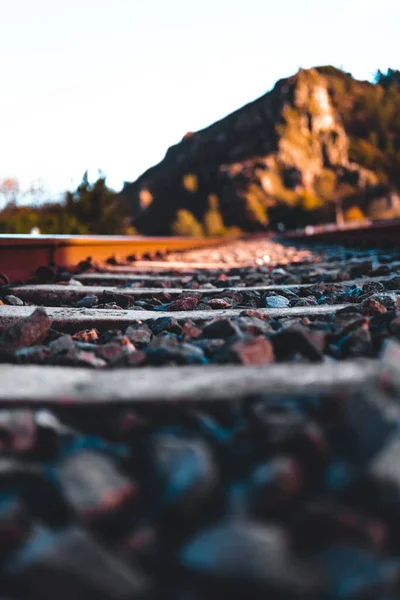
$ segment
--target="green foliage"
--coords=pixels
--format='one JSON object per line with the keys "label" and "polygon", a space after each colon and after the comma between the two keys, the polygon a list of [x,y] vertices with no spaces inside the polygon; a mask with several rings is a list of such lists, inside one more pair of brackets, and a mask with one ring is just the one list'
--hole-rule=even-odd
{"label": "green foliage", "polygon": [[335,197],[335,192],[337,184],[337,180],[336,175],[332,170],[327,169],[323,169],[318,177],[314,180],[314,188],[317,196],[326,201],[332,201]]}
{"label": "green foliage", "polygon": [[383,87],[388,88],[392,86],[397,87],[395,88],[400,89],[400,71],[393,69],[389,68],[386,74],[378,70],[375,76],[375,81]]}
{"label": "green foliage", "polygon": [[325,75],[334,76],[340,78],[345,78],[352,77],[351,74],[331,65],[327,65],[325,66],[321,66],[316,69],[320,74]]}
{"label": "green foliage", "polygon": [[67,212],[76,218],[80,223],[84,223],[88,229],[88,233],[104,234],[119,233],[123,230],[126,225],[126,219],[129,215],[128,208],[121,203],[116,197],[115,193],[107,187],[104,177],[100,177],[94,184],[89,184],[87,174],[85,172],[82,182],[74,193],[67,193],[65,201]]}
{"label": "green foliage", "polygon": [[393,69],[384,74],[379,71],[376,77],[376,84],[354,80],[351,76],[338,70],[330,70],[325,67],[317,69],[324,74],[328,83],[328,88],[333,104],[340,116],[350,140],[349,157],[351,161],[357,162],[362,166],[376,172],[381,182],[390,181],[396,185],[400,185],[400,72]]}
{"label": "green foliage", "polygon": [[323,205],[323,201],[313,193],[309,191],[304,191],[300,198],[301,204],[304,210],[309,211],[314,211],[320,209]]}
{"label": "green foliage", "polygon": [[377,136],[376,132],[370,132],[369,139],[353,138],[350,141],[349,152],[353,161],[363,165],[362,166],[373,171],[380,173],[379,179],[382,181],[384,174],[389,169],[389,163],[388,158],[384,152],[378,148],[376,144],[372,143],[370,140],[376,140]]}
{"label": "green foliage", "polygon": [[238,237],[242,235],[243,235],[243,230],[236,226],[227,226],[229,227],[225,227],[224,234],[225,232],[225,236]]}
{"label": "green foliage", "polygon": [[67,213],[63,204],[52,204],[48,203],[38,207],[31,207],[25,206],[19,207],[14,203],[8,203],[4,209],[0,212],[0,233],[16,233],[21,234],[30,232],[32,228],[38,227],[42,233],[51,234],[67,233],[68,234],[88,234],[88,228],[85,224],[80,222],[72,215]]}
{"label": "green foliage", "polygon": [[[177,187],[159,185],[160,196],[171,202],[169,210],[159,204],[152,186],[143,188],[139,203],[149,223],[159,221],[155,231],[168,231],[184,236],[220,235],[230,233],[227,223],[251,230],[263,229],[269,223],[275,225],[283,222],[292,227],[334,218],[334,201],[338,198],[350,198],[361,191],[365,182],[400,186],[400,71],[391,68],[385,73],[378,71],[374,83],[354,80],[350,74],[331,66],[323,66],[313,70],[300,72],[297,77],[297,90],[293,101],[284,96],[268,107],[267,127],[249,130],[248,137],[255,136],[254,151],[246,160],[237,157],[237,163],[226,165],[230,176],[222,179],[222,161],[233,160],[231,153],[212,156],[199,155],[199,174],[191,171],[192,166],[178,172]],[[0,232],[25,233],[38,226],[42,233],[98,234],[130,234],[135,232],[131,225],[130,207],[108,187],[102,175],[92,185],[85,174],[77,190],[66,194],[63,202],[42,204],[34,207],[18,206],[19,183],[11,177],[0,182],[0,195],[7,204],[0,212]],[[336,150],[341,153],[340,160],[325,160],[322,150],[335,143],[334,130],[320,142],[314,135],[314,125],[318,120],[321,103],[318,94],[311,93],[314,83],[321,84],[321,75],[325,81],[336,116],[342,122],[349,141],[349,160],[364,168],[361,172],[362,183],[345,176],[334,166],[347,161],[346,140],[339,139]],[[363,204],[360,196],[360,205],[367,216],[380,216],[395,213],[381,200]],[[285,170],[294,165],[305,177],[295,187],[285,183]],[[208,162],[217,171],[216,182],[201,175],[208,170]],[[360,218],[360,210],[346,213],[346,218]],[[232,152],[236,149],[237,139],[232,135]],[[217,196],[211,190],[217,190],[221,198],[221,207]],[[238,149],[244,148],[243,140],[239,139]],[[268,139],[276,137],[276,148]]]}
{"label": "green foliage", "polygon": [[258,223],[264,226],[267,225],[268,221],[265,204],[266,199],[266,195],[262,188],[255,183],[251,183],[247,188],[245,192],[246,206],[246,212],[249,219]]}
{"label": "green foliage", "polygon": [[18,206],[15,201],[9,202],[0,213],[0,233],[29,233],[33,227],[38,227],[42,233],[53,234],[131,234],[136,233],[131,226],[129,208],[106,184],[104,177],[100,177],[94,184],[90,184],[86,172],[76,191],[66,193],[64,201],[60,203],[48,203],[38,206]]}
{"label": "green foliage", "polygon": [[366,218],[363,212],[359,207],[355,206],[352,207],[346,210],[344,215],[345,221],[365,221]]}
{"label": "green foliage", "polygon": [[207,236],[215,236],[224,235],[225,231],[224,222],[221,214],[219,208],[219,202],[218,198],[216,194],[210,194],[208,198],[209,204],[209,208],[206,212],[203,219],[205,232]]}
{"label": "green foliage", "polygon": [[378,198],[371,201],[367,208],[367,216],[372,219],[386,219],[399,218],[400,214],[399,213],[398,207],[390,205],[392,203],[388,203],[386,198]]}
{"label": "green foliage", "polygon": [[306,163],[314,158],[315,154],[315,150],[313,142],[313,138],[311,133],[306,134],[302,126],[302,113],[297,109],[288,105],[283,108],[282,116],[284,121],[284,123],[277,126],[279,133],[285,142],[285,146],[293,149],[301,158],[302,162]]}
{"label": "green foliage", "polygon": [[174,235],[186,237],[202,237],[204,233],[202,225],[198,222],[194,215],[188,210],[184,209],[179,209],[176,214],[176,219],[172,225],[172,231]]}

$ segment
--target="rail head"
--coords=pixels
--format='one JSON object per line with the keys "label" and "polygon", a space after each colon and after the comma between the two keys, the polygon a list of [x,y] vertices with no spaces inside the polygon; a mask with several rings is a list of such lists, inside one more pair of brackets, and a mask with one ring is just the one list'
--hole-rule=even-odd
{"label": "rail head", "polygon": [[115,257],[125,260],[159,252],[182,251],[219,245],[223,242],[223,238],[156,237],[130,236],[42,235],[10,235],[0,234],[0,272],[6,273],[12,282],[32,279],[38,267],[51,263],[67,268],[75,266],[89,257],[100,263],[110,258]]}
{"label": "rail head", "polygon": [[303,229],[290,231],[280,235],[281,239],[286,239],[291,242],[303,242],[350,243],[354,242],[367,241],[371,244],[384,242],[394,244],[400,244],[400,220],[389,220],[385,221],[369,222],[360,224],[354,223],[347,223],[340,227],[332,224],[308,226]]}

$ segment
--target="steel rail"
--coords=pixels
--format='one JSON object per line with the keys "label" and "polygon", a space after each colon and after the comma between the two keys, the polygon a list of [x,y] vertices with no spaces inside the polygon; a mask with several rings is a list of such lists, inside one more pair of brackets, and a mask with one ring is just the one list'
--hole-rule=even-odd
{"label": "steel rail", "polygon": [[326,243],[350,244],[362,242],[368,242],[369,246],[380,245],[396,245],[400,244],[400,220],[391,220],[389,221],[379,221],[360,225],[349,223],[343,226],[331,225],[323,225],[309,226],[301,230],[291,231],[286,232],[282,237],[291,242],[297,241],[311,243],[317,242]]}
{"label": "steel rail", "polygon": [[135,236],[98,236],[42,235],[8,235],[0,234],[0,272],[5,272],[12,282],[31,279],[39,266],[53,263],[58,266],[67,267],[75,266],[80,262],[90,257],[97,262],[101,263],[114,256],[126,260],[130,257],[142,257],[146,254],[164,253],[170,251],[180,251],[217,245],[221,243],[222,238],[151,237]]}

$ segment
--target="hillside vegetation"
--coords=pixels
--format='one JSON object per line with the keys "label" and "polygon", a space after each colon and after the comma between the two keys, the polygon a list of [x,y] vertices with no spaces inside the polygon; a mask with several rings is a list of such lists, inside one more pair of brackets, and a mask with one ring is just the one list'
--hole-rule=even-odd
{"label": "hillside vegetation", "polygon": [[28,233],[34,228],[38,228],[42,233],[53,234],[133,234],[136,230],[132,227],[130,212],[127,203],[108,188],[104,177],[100,177],[94,184],[89,183],[86,172],[81,183],[74,192],[67,192],[62,202],[52,203],[48,202],[34,206],[19,206],[16,200],[9,201],[0,213],[0,233]]}
{"label": "hillside vegetation", "polygon": [[378,72],[376,83],[357,81],[349,74],[331,66],[299,71],[295,76],[278,81],[272,91],[205,129],[185,135],[182,141],[169,149],[163,161],[147,171],[134,182],[126,185],[122,193],[132,207],[135,225],[140,232],[156,234],[188,232],[212,234],[230,231],[232,227],[252,232],[282,223],[289,227],[334,220],[336,203],[343,205],[345,218],[391,218],[400,216],[400,200],[397,191],[400,186],[400,78],[398,71],[390,70],[386,75]]}
{"label": "hillside vegetation", "polygon": [[169,148],[163,161],[149,169],[134,182],[125,185],[123,192],[117,194],[107,187],[105,177],[90,185],[86,174],[75,192],[67,192],[62,203],[47,203],[33,207],[21,206],[12,197],[0,213],[0,233],[25,233],[37,226],[43,233],[124,234],[132,233],[212,236],[241,231],[255,231],[284,226],[290,228],[335,220],[336,206],[341,205],[345,219],[375,219],[400,217],[400,72],[391,69],[386,73],[377,72],[375,83],[355,80],[350,74],[330,66],[298,71],[293,77],[278,81],[271,91],[201,131],[187,133],[181,142]]}

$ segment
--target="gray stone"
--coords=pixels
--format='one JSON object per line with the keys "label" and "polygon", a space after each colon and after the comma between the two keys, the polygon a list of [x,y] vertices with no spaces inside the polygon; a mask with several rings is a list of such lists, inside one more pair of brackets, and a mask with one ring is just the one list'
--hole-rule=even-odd
{"label": "gray stone", "polygon": [[270,296],[266,298],[265,303],[266,308],[285,308],[290,306],[290,300],[283,296],[278,295],[276,296]]}

